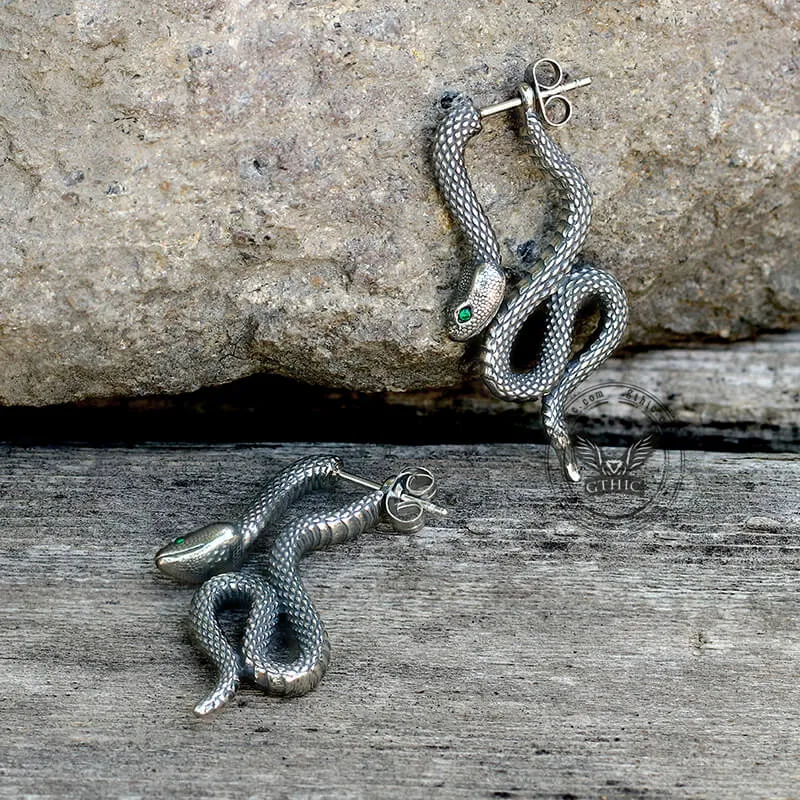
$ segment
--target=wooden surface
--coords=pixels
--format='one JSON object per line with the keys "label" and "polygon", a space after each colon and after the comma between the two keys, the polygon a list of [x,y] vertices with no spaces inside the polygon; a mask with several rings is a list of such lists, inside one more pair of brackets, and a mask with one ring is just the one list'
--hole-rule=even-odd
{"label": "wooden surface", "polygon": [[[18,445],[166,441],[301,441],[330,438],[332,431],[340,441],[440,443],[544,441],[539,401],[518,404],[494,399],[480,379],[463,386],[404,393],[362,394],[297,384],[273,375],[264,374],[185,395],[105,399],[72,405],[42,408],[0,407],[0,432]],[[620,382],[648,391],[665,403],[674,418],[668,432],[671,443],[693,449],[774,452],[800,451],[800,331],[763,335],[753,341],[647,351],[630,356],[611,358],[575,392],[581,394],[598,384]],[[640,437],[648,432],[638,408],[616,405],[594,410],[591,420],[570,419],[570,428],[611,444]]]}
{"label": "wooden surface", "polygon": [[[0,798],[466,798],[738,798],[800,798],[800,517],[797,509],[800,463],[791,456],[687,453],[685,486],[667,509],[634,524],[581,526],[546,481],[543,448],[515,446],[423,447],[288,446],[109,449],[6,449],[1,490],[3,603],[0,613]],[[157,576],[151,558],[162,542],[203,522],[232,515],[257,490],[264,477],[303,454],[338,451],[351,471],[380,478],[409,461],[430,467],[441,481],[441,498],[453,515],[413,536],[372,534],[304,560],[303,576],[328,626],[335,660],[317,692],[284,702],[246,688],[235,705],[211,720],[195,721],[190,709],[211,685],[213,673],[188,642],[184,621],[191,592]]]}
{"label": "wooden surface", "polygon": [[[800,330],[786,333],[762,335],[754,341],[652,350],[609,359],[576,390],[576,394],[588,391],[592,385],[613,382],[628,384],[649,391],[667,405],[675,420],[670,431],[695,450],[699,442],[711,444],[713,449],[740,449],[777,451],[800,450]],[[489,394],[481,382],[477,382],[474,392],[445,390],[391,395],[389,405],[414,407],[422,414],[438,414],[446,420],[446,412],[462,415],[463,425],[473,425],[492,416],[502,417],[509,429],[520,431],[540,428],[539,400],[521,404],[498,400]],[[599,427],[592,433],[622,436],[638,434],[642,419],[637,410],[616,406],[614,412],[623,416],[598,417]],[[486,440],[509,439],[498,424]]]}

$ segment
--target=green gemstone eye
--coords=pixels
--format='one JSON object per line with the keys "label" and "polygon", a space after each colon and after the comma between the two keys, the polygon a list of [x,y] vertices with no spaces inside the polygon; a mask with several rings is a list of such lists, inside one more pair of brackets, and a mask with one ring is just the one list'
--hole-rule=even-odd
{"label": "green gemstone eye", "polygon": [[465,323],[469,321],[472,316],[472,312],[469,306],[466,306],[458,311],[457,318],[460,323]]}
{"label": "green gemstone eye", "polygon": [[179,545],[184,543],[185,542],[185,538],[183,537],[179,537],[174,540],[174,543]]}

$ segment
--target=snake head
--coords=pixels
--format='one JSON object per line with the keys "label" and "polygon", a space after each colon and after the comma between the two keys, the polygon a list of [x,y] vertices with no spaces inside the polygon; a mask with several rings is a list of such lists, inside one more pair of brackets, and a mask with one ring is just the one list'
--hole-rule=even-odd
{"label": "snake head", "polygon": [[482,262],[473,269],[463,271],[459,284],[457,294],[465,299],[455,305],[448,311],[447,330],[449,337],[456,341],[466,341],[482,332],[492,320],[504,298],[506,282],[505,273],[498,263]]}
{"label": "snake head", "polygon": [[234,570],[239,567],[242,553],[242,541],[237,526],[229,523],[213,523],[200,528],[185,536],[179,536],[160,550],[155,557],[156,566],[161,572],[182,583],[199,584],[213,575]]}

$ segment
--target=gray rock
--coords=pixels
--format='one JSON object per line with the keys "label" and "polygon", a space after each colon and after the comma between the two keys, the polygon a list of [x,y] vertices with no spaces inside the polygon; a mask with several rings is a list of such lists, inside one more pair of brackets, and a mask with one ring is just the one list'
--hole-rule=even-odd
{"label": "gray rock", "polygon": [[[800,317],[800,291],[795,250],[798,230],[796,12],[782,2],[539,3],[309,2],[32,0],[1,4],[2,100],[0,111],[0,264],[0,401],[38,405],[81,398],[183,391],[264,370],[322,384],[370,390],[445,386],[461,381],[460,348],[444,336],[441,311],[455,282],[463,249],[431,181],[430,138],[448,91],[466,90],[483,104],[509,96],[529,59],[555,56],[574,74],[592,74],[594,85],[575,94],[575,119],[555,136],[585,172],[597,198],[587,255],[622,278],[633,302],[629,344],[655,345],[698,338],[728,339],[795,325]],[[490,120],[470,156],[476,187],[499,230],[507,261],[526,260],[547,228],[549,187],[532,165],[508,119]]]}

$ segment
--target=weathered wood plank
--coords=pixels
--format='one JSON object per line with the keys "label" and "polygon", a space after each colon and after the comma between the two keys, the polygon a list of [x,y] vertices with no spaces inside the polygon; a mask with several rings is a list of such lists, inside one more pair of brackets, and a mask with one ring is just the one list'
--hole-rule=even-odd
{"label": "weathered wood plank", "polygon": [[[623,383],[649,391],[667,406],[675,421],[672,430],[675,438],[695,448],[699,441],[723,450],[732,445],[754,449],[796,452],[800,446],[800,331],[765,335],[753,341],[653,350],[610,359],[576,391],[581,391],[600,383]],[[494,399],[481,384],[477,384],[473,392],[438,391],[389,395],[387,406],[416,408],[419,413],[439,416],[446,422],[448,414],[461,416],[462,424],[478,425],[489,430],[486,441],[496,441],[499,437],[521,439],[520,433],[539,427],[539,401],[517,404]],[[639,435],[642,419],[635,409],[615,406],[612,414],[597,420],[599,426],[593,432],[613,436]]]}
{"label": "weathered wood plank", "polygon": [[[658,517],[635,524],[581,527],[545,480],[543,448],[515,445],[423,448],[290,445],[199,448],[81,449],[11,449],[5,453],[1,490],[3,603],[0,615],[1,695],[0,798],[179,797],[370,798],[374,797],[697,798],[800,798],[800,621],[797,614],[800,559],[799,462],[789,457],[692,453],[687,455],[687,485]],[[381,477],[408,461],[424,464],[436,472],[452,517],[410,537],[377,533],[305,559],[303,574],[329,628],[335,659],[319,690],[304,698],[281,702],[246,689],[238,704],[210,721],[194,721],[189,710],[213,680],[187,639],[184,624],[190,592],[156,576],[151,555],[166,538],[212,518],[225,518],[255,492],[265,476],[303,454],[327,450],[341,453],[351,469]]]}
{"label": "weathered wood plank", "polygon": [[[340,441],[388,441],[422,443],[544,440],[538,401],[519,405],[494,399],[479,380],[472,386],[407,393],[360,394],[296,384],[272,375],[262,375],[185,395],[116,399],[40,409],[0,407],[0,425],[5,437],[19,444],[64,442],[231,441],[279,441],[329,438],[333,430]],[[754,341],[650,351],[608,360],[578,391],[600,383],[619,382],[643,388],[664,403],[676,421],[670,430],[672,441],[692,449],[780,451],[800,451],[800,331],[762,336]],[[585,425],[590,436],[621,440],[643,435],[642,418],[635,409],[614,405]],[[584,427],[585,420],[574,420],[570,428],[575,431]]]}

